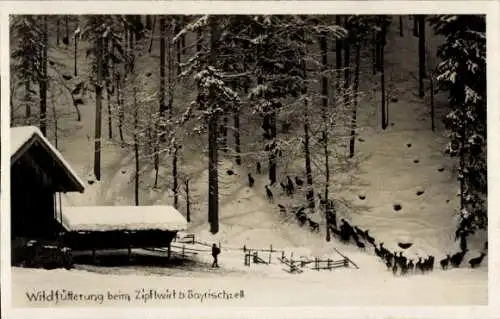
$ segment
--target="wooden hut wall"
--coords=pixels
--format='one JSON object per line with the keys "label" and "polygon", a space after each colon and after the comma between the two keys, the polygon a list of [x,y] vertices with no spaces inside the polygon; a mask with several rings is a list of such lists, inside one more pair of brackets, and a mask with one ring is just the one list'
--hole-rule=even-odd
{"label": "wooden hut wall", "polygon": [[108,249],[117,249],[149,247],[168,247],[176,234],[176,232],[155,230],[143,231],[103,231],[81,232],[69,232],[64,235],[64,244],[74,250]]}
{"label": "wooden hut wall", "polygon": [[51,186],[52,183],[51,178],[45,170],[41,168],[28,152],[11,165],[11,228],[12,238],[18,237],[41,238],[53,238],[55,234],[54,225],[54,193]]}

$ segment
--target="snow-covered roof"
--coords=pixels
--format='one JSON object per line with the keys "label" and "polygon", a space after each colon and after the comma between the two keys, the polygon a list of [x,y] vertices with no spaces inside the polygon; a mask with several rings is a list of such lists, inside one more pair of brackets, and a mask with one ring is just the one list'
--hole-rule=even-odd
{"label": "snow-covered roof", "polygon": [[153,206],[84,206],[62,207],[62,225],[69,231],[98,231],[151,230],[176,231],[187,229],[187,222],[183,215],[172,206],[164,206],[157,205]]}
{"label": "snow-covered roof", "polygon": [[65,169],[67,174],[73,182],[76,190],[83,192],[85,184],[78,176],[61,154],[42,133],[36,126],[23,126],[19,127],[10,127],[11,157],[11,164],[18,159],[22,154],[26,147],[29,147],[35,140],[39,140],[46,148],[54,159]]}

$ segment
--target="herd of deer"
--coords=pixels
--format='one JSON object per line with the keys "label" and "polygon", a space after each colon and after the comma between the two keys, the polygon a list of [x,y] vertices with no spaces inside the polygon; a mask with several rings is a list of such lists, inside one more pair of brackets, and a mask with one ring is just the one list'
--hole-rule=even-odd
{"label": "herd of deer", "polygon": [[[345,220],[341,219],[341,225],[338,229],[335,224],[329,226],[331,233],[338,237],[341,242],[348,244],[352,238],[359,249],[365,250],[367,244],[371,244],[374,248],[375,253],[394,274],[406,275],[410,273],[425,273],[434,270],[435,257],[430,255],[425,258],[419,257],[414,263],[414,260],[403,256],[403,251],[395,252],[391,252],[385,248],[383,242],[375,243],[375,238],[369,235],[369,229],[363,230],[356,226],[352,226]],[[440,260],[441,269],[445,270],[451,267],[457,268],[461,265],[468,250],[462,247],[460,251],[452,255],[448,254],[444,259]],[[319,232],[319,224],[308,217],[306,213],[306,208],[302,206],[295,209],[294,214],[301,227],[308,223],[311,231],[315,232]],[[295,186],[301,188],[305,182],[295,176],[295,185],[290,176],[286,176],[286,182],[280,182],[281,187],[287,196],[292,196],[295,190]],[[487,241],[480,255],[469,260],[469,264],[471,268],[475,268],[479,266],[486,255],[487,247]],[[273,202],[273,194],[268,185],[265,185],[266,195],[269,201]],[[255,180],[251,173],[248,173],[249,188],[254,186]],[[278,204],[279,209],[281,213],[286,215],[287,211],[285,206]],[[399,247],[405,249],[410,247],[411,243],[398,243]],[[260,164],[257,162],[257,173],[260,173]],[[320,202],[325,202],[323,201],[320,196]]]}
{"label": "herd of deer", "polygon": [[[369,230],[363,230],[356,226],[352,227],[348,222],[342,219],[342,225],[340,231],[332,227],[332,232],[338,236],[343,243],[348,243],[352,237],[359,248],[366,248],[360,240],[362,238],[374,247],[374,252],[385,264],[388,270],[391,270],[395,274],[406,275],[410,273],[425,273],[434,270],[435,257],[430,255],[425,258],[420,256],[416,261],[403,255],[403,251],[395,252],[391,252],[384,247],[384,243],[375,244],[375,239],[369,235]],[[468,250],[463,249],[452,255],[448,255],[440,261],[441,268],[444,270],[448,269],[450,266],[456,268],[460,267]],[[481,263],[486,255],[487,245],[487,241],[480,255],[469,260],[469,264],[471,268],[477,268]],[[399,247],[405,249],[409,248],[412,245],[408,243],[398,243]]]}

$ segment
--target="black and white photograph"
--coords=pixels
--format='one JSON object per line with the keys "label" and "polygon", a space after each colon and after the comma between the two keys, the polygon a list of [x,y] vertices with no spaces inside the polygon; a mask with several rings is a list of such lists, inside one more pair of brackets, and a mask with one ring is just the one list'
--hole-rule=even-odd
{"label": "black and white photograph", "polygon": [[[10,249],[11,308],[200,307],[388,307],[488,306],[489,237],[488,207],[487,42],[486,29],[499,12],[477,10],[447,14],[407,10],[396,14],[370,13],[368,0],[365,12],[336,12],[267,14],[210,12],[169,13],[164,10],[140,14],[118,12],[51,14],[8,13],[8,46],[9,86],[4,124],[10,127],[1,145],[10,147],[9,217],[2,214],[2,227],[9,227]],[[387,13],[398,1],[388,1]]]}

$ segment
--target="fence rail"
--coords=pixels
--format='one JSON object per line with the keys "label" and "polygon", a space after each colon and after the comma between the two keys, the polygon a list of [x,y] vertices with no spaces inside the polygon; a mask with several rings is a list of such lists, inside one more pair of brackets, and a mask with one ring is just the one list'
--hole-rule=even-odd
{"label": "fence rail", "polygon": [[[301,273],[304,271],[300,268],[304,268],[310,264],[314,264],[312,269],[317,270],[331,270],[335,268],[347,267],[351,263],[357,270],[360,267],[350,259],[334,247],[335,252],[342,257],[342,259],[336,260],[329,258],[323,260],[317,257],[316,258],[307,260],[293,259],[293,253],[291,253],[290,258],[285,258],[285,251],[283,250],[276,249],[271,245],[267,248],[250,248],[245,245],[242,247],[237,247],[225,246],[223,250],[232,251],[244,251],[244,265],[249,266],[253,263],[270,265],[272,262],[272,257],[273,253],[277,253],[282,254],[277,259],[282,264],[288,267],[285,270],[291,273]],[[176,237],[176,243],[183,244],[182,247],[172,244],[172,248],[182,249],[182,256],[189,254],[195,254],[203,252],[210,252],[211,249],[204,250],[185,247],[185,244],[195,244],[207,247],[212,247],[212,244],[202,241],[196,240],[194,234],[188,234],[182,237]],[[261,256],[260,253],[269,254],[265,257]],[[222,248],[219,241],[219,248]]]}

